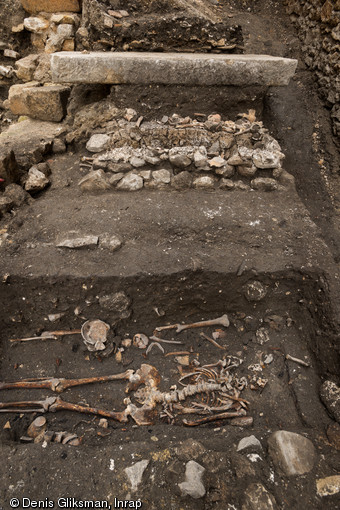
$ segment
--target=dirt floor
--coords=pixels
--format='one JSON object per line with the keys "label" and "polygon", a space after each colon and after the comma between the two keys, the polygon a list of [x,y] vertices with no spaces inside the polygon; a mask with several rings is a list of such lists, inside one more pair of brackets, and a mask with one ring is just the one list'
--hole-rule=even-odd
{"label": "dirt floor", "polygon": [[[320,400],[320,386],[327,378],[339,383],[339,302],[340,220],[339,152],[332,134],[329,112],[318,97],[315,79],[302,63],[298,37],[280,2],[252,0],[222,2],[203,2],[214,21],[229,19],[242,27],[244,51],[296,58],[300,61],[294,78],[288,87],[246,93],[238,99],[234,91],[222,109],[223,95],[220,90],[207,99],[201,91],[158,89],[156,93],[139,90],[135,105],[131,88],[110,93],[120,107],[137,107],[143,93],[143,114],[158,119],[165,114],[192,114],[191,93],[203,113],[212,108],[231,118],[253,103],[259,116],[285,152],[284,168],[295,177],[296,191],[292,188],[268,193],[257,191],[150,191],[83,194],[77,183],[87,172],[80,165],[82,156],[90,156],[80,141],[69,146],[65,154],[42,153],[52,168],[51,186],[10,214],[5,214],[0,223],[1,277],[1,382],[35,378],[69,379],[95,377],[139,370],[143,364],[152,365],[161,375],[156,387],[164,393],[182,389],[180,378],[193,372],[185,381],[211,383],[223,375],[214,364],[222,360],[229,386],[198,394],[184,402],[207,414],[182,414],[183,408],[160,404],[152,409],[150,423],[141,427],[131,413],[126,423],[113,419],[100,423],[100,416],[63,410],[43,413],[3,412],[7,403],[61,397],[65,402],[119,413],[132,404],[141,407],[144,397],[125,380],[75,386],[61,394],[45,389],[1,389],[0,448],[3,465],[0,486],[0,508],[77,508],[77,501],[97,501],[97,508],[122,507],[138,508],[137,500],[143,508],[257,510],[309,508],[315,510],[340,508],[340,448],[339,425]],[[277,430],[290,431],[310,440],[314,447],[312,467],[299,475],[289,475],[278,467],[271,452],[270,439]],[[100,244],[92,249],[70,250],[56,246],[59,235],[76,231],[81,235],[119,236],[123,246],[113,253]],[[85,321],[99,319],[110,325],[106,349],[95,354],[88,351],[79,332]],[[213,319],[227,314],[231,325],[189,329],[177,334],[174,329],[157,332],[155,327]],[[219,408],[224,393],[235,392],[227,411],[240,415],[195,426],[194,422],[212,416],[206,406]],[[204,469],[203,490],[198,477],[192,482],[195,497],[182,491],[181,487],[189,461],[195,461]],[[127,344],[137,333],[182,343],[161,343],[149,352]],[[34,443],[26,435],[34,417],[45,415],[50,435]],[[57,330],[78,330],[77,334],[18,343],[9,341]],[[335,477],[339,490],[323,496],[316,484],[327,477]],[[57,444],[58,432],[71,435],[76,444]],[[143,467],[132,483],[127,470],[145,460]],[[239,441],[253,435],[260,441],[239,450]],[[198,381],[196,368],[210,365]],[[200,334],[210,337],[215,333],[219,348]]]}

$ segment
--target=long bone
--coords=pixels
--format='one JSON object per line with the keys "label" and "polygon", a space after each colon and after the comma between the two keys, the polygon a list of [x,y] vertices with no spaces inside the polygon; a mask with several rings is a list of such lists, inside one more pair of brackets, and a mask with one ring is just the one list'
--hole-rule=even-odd
{"label": "long bone", "polygon": [[183,420],[183,424],[186,426],[191,426],[189,427],[197,426],[203,424],[212,422],[223,419],[232,418],[243,416],[246,414],[243,408],[239,411],[233,412],[224,412],[209,416],[193,421]]}
{"label": "long bone", "polygon": [[60,393],[69,388],[72,387],[89,384],[102,382],[106,382],[118,380],[129,380],[134,373],[134,370],[127,370],[123,373],[104,376],[76,379],[52,378],[24,379],[20,381],[8,382],[0,382],[0,390],[5,389],[25,388],[30,389],[30,388],[41,389],[49,389],[58,393]]}
{"label": "long bone", "polygon": [[175,329],[176,327],[176,333],[179,333],[184,330],[194,328],[198,328],[219,325],[221,325],[225,327],[229,327],[230,323],[227,315],[225,314],[220,317],[215,319],[193,323],[181,325],[182,324],[174,324],[166,326],[156,327],[155,330],[159,332],[164,330]]}
{"label": "long bone", "polygon": [[71,411],[102,416],[113,419],[120,422],[126,423],[128,420],[128,415],[127,410],[120,412],[112,412],[91,407],[83,406],[64,401],[59,397],[49,397],[42,401],[24,401],[18,402],[0,403],[0,412],[15,412],[26,413],[37,412],[42,413],[62,411],[66,410]]}

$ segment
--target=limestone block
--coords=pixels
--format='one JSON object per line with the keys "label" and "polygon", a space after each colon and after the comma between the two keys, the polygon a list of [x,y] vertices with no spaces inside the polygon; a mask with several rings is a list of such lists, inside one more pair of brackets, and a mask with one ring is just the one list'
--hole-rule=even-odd
{"label": "limestone block", "polygon": [[21,4],[26,11],[30,13],[47,12],[56,12],[54,13],[63,12],[80,12],[81,9],[79,0],[21,0]]}
{"label": "limestone block", "polygon": [[45,86],[41,87],[35,82],[30,82],[26,84],[14,85],[9,89],[9,106],[12,112],[17,115],[27,115],[33,118],[47,121],[60,122],[66,114],[66,104],[70,91],[69,87],[57,85]]}

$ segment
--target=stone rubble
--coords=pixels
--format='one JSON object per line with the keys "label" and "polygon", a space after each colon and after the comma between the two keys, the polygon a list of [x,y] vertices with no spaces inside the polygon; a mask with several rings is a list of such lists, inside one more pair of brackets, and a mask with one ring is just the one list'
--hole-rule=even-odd
{"label": "stone rubble", "polygon": [[44,173],[37,168],[37,166],[33,166],[28,172],[27,179],[24,186],[25,190],[29,192],[34,193],[44,190],[50,183],[49,179],[45,175]]}

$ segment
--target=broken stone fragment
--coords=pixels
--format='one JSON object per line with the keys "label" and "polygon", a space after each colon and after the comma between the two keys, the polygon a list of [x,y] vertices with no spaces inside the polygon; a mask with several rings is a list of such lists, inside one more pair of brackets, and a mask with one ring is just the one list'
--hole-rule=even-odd
{"label": "broken stone fragment", "polygon": [[281,152],[277,151],[274,152],[263,149],[256,149],[253,153],[252,159],[254,164],[257,168],[264,169],[270,169],[275,168],[280,166],[281,159],[285,156]]}
{"label": "broken stone fragment", "polygon": [[110,189],[111,187],[108,181],[105,172],[100,169],[99,170],[91,171],[83,178],[80,180],[78,184],[83,192],[89,192],[102,191]]}
{"label": "broken stone fragment", "polygon": [[206,167],[208,159],[207,156],[207,151],[205,147],[204,146],[200,146],[194,153],[194,163],[197,169],[198,168],[202,168]]}
{"label": "broken stone fragment", "polygon": [[142,188],[143,186],[143,178],[135,173],[131,172],[123,177],[118,184],[116,188],[117,189],[123,191],[136,191]]}
{"label": "broken stone fragment", "polygon": [[310,472],[313,468],[315,460],[315,450],[312,442],[303,436],[292,432],[282,430],[272,433],[268,440],[268,450],[276,468],[285,475],[289,476],[300,475]]}
{"label": "broken stone fragment", "polygon": [[152,172],[152,177],[153,181],[157,184],[166,184],[170,183],[171,179],[171,175],[169,171],[165,169],[161,169]]}
{"label": "broken stone fragment", "polygon": [[142,158],[136,156],[132,156],[129,161],[130,164],[135,168],[139,168],[145,166],[145,160]]}
{"label": "broken stone fragment", "polygon": [[235,186],[233,181],[230,179],[228,179],[222,178],[219,183],[219,188],[223,190],[233,190]]}
{"label": "broken stone fragment", "polygon": [[244,501],[242,505],[242,510],[276,510],[277,506],[273,497],[265,488],[262,484],[254,483],[249,486],[245,492]]}
{"label": "broken stone fragment", "polygon": [[328,380],[322,384],[320,391],[320,397],[323,403],[326,407],[331,416],[340,424],[340,387],[332,381]]}
{"label": "broken stone fragment", "polygon": [[230,165],[226,164],[220,168],[216,168],[215,170],[215,174],[218,175],[225,177],[223,178],[228,178],[233,176],[235,172],[235,167],[234,167]]}
{"label": "broken stone fragment", "polygon": [[172,178],[171,185],[177,190],[182,190],[187,189],[192,187],[193,178],[189,171],[183,171],[176,175]]}
{"label": "broken stone fragment", "polygon": [[72,37],[74,33],[74,29],[73,25],[69,24],[62,23],[57,26],[57,32],[58,36],[64,39],[68,39]]}
{"label": "broken stone fragment", "polygon": [[57,238],[56,246],[62,248],[76,249],[85,248],[93,248],[97,247],[99,241],[99,237],[91,235],[83,236],[79,235],[79,233],[75,232],[69,232],[68,234],[61,236]]}
{"label": "broken stone fragment", "polygon": [[193,187],[197,189],[213,189],[215,186],[216,180],[217,179],[212,176],[202,176],[195,178],[193,182]]}
{"label": "broken stone fragment", "polygon": [[100,236],[100,245],[102,248],[109,249],[111,252],[116,251],[122,246],[122,241],[120,240],[118,236],[106,234],[104,234]]}
{"label": "broken stone fragment", "polygon": [[261,448],[262,448],[262,446],[259,440],[253,435],[250,436],[246,437],[245,437],[240,440],[238,444],[237,449],[236,451],[240,451],[250,447]]}
{"label": "broken stone fragment", "polygon": [[47,187],[50,183],[49,179],[35,166],[34,166],[29,170],[28,175],[28,177],[26,181],[24,186],[26,191],[33,193],[41,191]]}
{"label": "broken stone fragment", "polygon": [[21,55],[17,52],[13,50],[9,49],[5,49],[3,53],[4,57],[15,59],[18,59],[20,56]]}
{"label": "broken stone fragment", "polygon": [[254,189],[262,191],[273,191],[277,190],[279,186],[278,185],[277,181],[275,180],[276,179],[259,177],[254,179],[251,182],[251,187]]}
{"label": "broken stone fragment", "polygon": [[118,183],[124,176],[124,173],[120,172],[121,173],[116,173],[109,175],[108,180],[111,186],[115,187]]}
{"label": "broken stone fragment", "polygon": [[210,167],[215,169],[216,168],[221,168],[225,166],[226,164],[226,160],[219,156],[213,158],[208,161]]}
{"label": "broken stone fragment", "polygon": [[65,153],[67,149],[66,146],[65,142],[62,139],[58,138],[54,140],[53,141],[52,147],[52,151],[54,154],[58,154]]}
{"label": "broken stone fragment", "polygon": [[238,166],[244,164],[244,162],[240,155],[238,153],[235,153],[227,160],[227,164],[233,166]]}
{"label": "broken stone fragment", "polygon": [[91,136],[86,145],[86,148],[89,152],[96,153],[104,151],[108,146],[110,141],[110,137],[108,135],[104,134],[95,134]]}
{"label": "broken stone fragment", "polygon": [[49,26],[49,22],[45,19],[40,17],[28,17],[30,18],[25,18],[24,23],[24,25],[25,29],[31,32],[35,33],[39,33],[39,34],[47,30]]}
{"label": "broken stone fragment", "polygon": [[142,460],[132,465],[131,467],[125,468],[125,472],[130,484],[132,492],[136,492],[142,480],[143,475],[150,461],[148,460]]}
{"label": "broken stone fragment", "polygon": [[35,69],[36,71],[37,63],[40,56],[36,54],[32,54],[28,56],[16,61],[15,65],[17,69],[16,74],[19,79],[25,82],[28,82],[33,80]]}
{"label": "broken stone fragment", "polygon": [[189,166],[192,162],[191,158],[188,155],[188,151],[182,148],[174,148],[169,150],[169,160],[171,164],[177,168],[183,168],[183,169]]}
{"label": "broken stone fragment", "polygon": [[[238,174],[244,177],[252,177],[256,174],[257,170],[257,169],[254,164],[253,166],[239,165],[241,166],[237,166],[237,170]],[[276,186],[277,188],[277,184],[275,181]]]}
{"label": "broken stone fragment", "polygon": [[316,482],[317,494],[322,497],[329,496],[331,496],[340,492],[340,475],[334,475],[322,479],[318,479]]}
{"label": "broken stone fragment", "polygon": [[13,68],[10,66],[6,66],[0,65],[0,77],[2,77],[9,78],[13,76],[14,72]]}
{"label": "broken stone fragment", "polygon": [[205,470],[205,468],[192,459],[186,465],[185,480],[178,485],[183,495],[186,496],[188,495],[195,499],[201,498],[205,496],[206,492],[204,485],[202,481]]}

